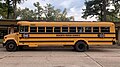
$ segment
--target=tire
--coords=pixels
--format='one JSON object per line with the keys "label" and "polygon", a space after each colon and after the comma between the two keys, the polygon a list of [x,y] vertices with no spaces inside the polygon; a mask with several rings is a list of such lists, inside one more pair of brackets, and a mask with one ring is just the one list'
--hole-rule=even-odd
{"label": "tire", "polygon": [[83,52],[87,50],[87,44],[84,44],[86,43],[79,41],[81,42],[77,42],[75,45],[75,50],[79,52]]}
{"label": "tire", "polygon": [[87,50],[89,50],[89,46],[87,44]]}
{"label": "tire", "polygon": [[8,41],[6,44],[6,50],[12,52],[12,51],[16,51],[17,50],[17,46],[15,42],[13,41]]}

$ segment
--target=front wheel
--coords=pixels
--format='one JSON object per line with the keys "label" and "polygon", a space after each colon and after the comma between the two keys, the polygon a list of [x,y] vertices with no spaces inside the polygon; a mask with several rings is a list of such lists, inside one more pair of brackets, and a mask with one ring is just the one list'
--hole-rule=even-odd
{"label": "front wheel", "polygon": [[87,50],[87,44],[83,42],[79,41],[81,42],[78,42],[76,43],[74,49],[75,47],[75,50],[79,52],[83,52]]}
{"label": "front wheel", "polygon": [[17,46],[15,42],[13,41],[8,41],[6,44],[6,50],[11,52],[12,51],[16,51],[17,50]]}

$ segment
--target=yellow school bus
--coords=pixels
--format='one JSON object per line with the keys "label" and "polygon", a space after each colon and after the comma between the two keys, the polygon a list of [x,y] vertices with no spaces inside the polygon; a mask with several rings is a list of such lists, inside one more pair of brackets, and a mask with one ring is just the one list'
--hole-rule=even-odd
{"label": "yellow school bus", "polygon": [[19,47],[19,49],[24,47],[25,46],[31,47],[48,46],[73,46],[75,50],[81,52],[86,51],[89,47],[91,45],[112,45],[116,40],[115,31],[115,27],[114,23],[110,22],[36,22],[22,21],[17,23],[19,28],[19,31],[15,33],[4,36],[3,46],[5,46],[7,51],[16,51]]}

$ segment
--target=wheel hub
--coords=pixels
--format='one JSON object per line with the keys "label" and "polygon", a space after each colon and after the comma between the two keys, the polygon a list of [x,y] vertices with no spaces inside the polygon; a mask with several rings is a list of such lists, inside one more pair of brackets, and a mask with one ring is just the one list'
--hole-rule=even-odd
{"label": "wheel hub", "polygon": [[9,44],[9,48],[12,49],[14,48],[14,45],[13,44]]}

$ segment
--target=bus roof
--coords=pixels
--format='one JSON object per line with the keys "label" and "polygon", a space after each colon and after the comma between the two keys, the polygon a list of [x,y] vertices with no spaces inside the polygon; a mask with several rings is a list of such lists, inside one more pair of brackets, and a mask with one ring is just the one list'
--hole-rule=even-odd
{"label": "bus roof", "polygon": [[45,21],[41,22],[33,22],[25,21],[21,21],[17,23],[18,25],[27,26],[33,26],[31,25],[35,26],[33,25],[38,26],[80,26],[78,25],[84,26],[88,26],[86,25],[91,26],[96,26],[94,25],[101,26],[110,26],[115,24],[111,22],[77,22],[79,21],[75,22],[77,21],[69,22],[43,22]]}

